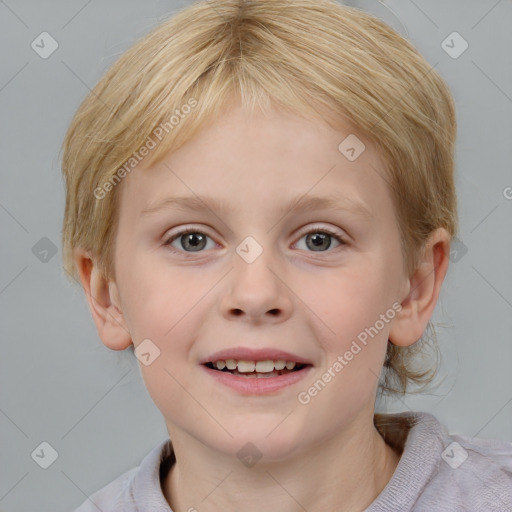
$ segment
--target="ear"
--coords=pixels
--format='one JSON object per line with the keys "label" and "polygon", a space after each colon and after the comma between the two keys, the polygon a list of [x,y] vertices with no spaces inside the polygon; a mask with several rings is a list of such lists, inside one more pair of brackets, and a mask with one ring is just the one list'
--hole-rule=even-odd
{"label": "ear", "polygon": [[397,313],[388,337],[390,342],[398,346],[410,346],[419,340],[423,334],[432,315],[438,299],[442,283],[448,270],[451,235],[443,228],[439,228],[431,233],[425,245],[423,256],[415,272],[408,282],[407,296],[402,302],[402,309]]}
{"label": "ear", "polygon": [[80,249],[74,249],[74,259],[93,319],[97,328],[99,336],[104,344],[112,350],[123,350],[129,347],[132,342],[121,308],[117,285],[112,281],[107,281],[95,262],[95,258],[88,253]]}

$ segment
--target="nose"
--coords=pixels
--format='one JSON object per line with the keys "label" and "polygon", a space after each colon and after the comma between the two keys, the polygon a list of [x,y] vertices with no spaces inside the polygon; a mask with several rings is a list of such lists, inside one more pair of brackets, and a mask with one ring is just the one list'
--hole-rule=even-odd
{"label": "nose", "polygon": [[222,314],[232,320],[236,317],[254,324],[259,324],[267,322],[282,322],[290,317],[292,309],[291,291],[286,285],[286,279],[282,266],[271,249],[265,249],[253,260],[245,259],[235,252],[233,256],[233,269],[230,273],[221,302]]}

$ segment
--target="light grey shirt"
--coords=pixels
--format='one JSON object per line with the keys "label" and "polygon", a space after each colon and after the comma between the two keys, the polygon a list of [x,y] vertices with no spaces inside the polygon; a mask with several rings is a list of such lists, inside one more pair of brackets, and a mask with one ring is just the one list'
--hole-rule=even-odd
{"label": "light grey shirt", "polygon": [[[375,424],[387,443],[401,454],[400,462],[388,484],[364,512],[512,512],[512,442],[476,438],[448,433],[433,415],[423,412],[393,414],[380,414],[375,416]],[[170,439],[166,439],[159,444],[142,460],[140,465],[126,472],[102,489],[91,495],[75,512],[173,512],[162,493],[161,482],[175,461]],[[196,509],[201,509],[199,496]]]}

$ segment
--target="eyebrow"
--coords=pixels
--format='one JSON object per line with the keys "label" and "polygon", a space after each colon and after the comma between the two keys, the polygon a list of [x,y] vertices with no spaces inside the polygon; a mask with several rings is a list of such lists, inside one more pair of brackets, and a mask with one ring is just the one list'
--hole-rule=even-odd
{"label": "eyebrow", "polygon": [[[301,195],[292,199],[280,208],[278,214],[283,215],[290,213],[309,212],[319,210],[327,210],[337,212],[344,212],[351,213],[359,217],[363,220],[369,221],[374,219],[373,213],[369,210],[365,204],[358,200],[346,196],[340,197],[333,195],[323,197],[317,196],[307,196]],[[212,197],[186,196],[180,196],[178,197],[168,197],[148,207],[141,212],[142,215],[146,215],[153,214],[166,209],[177,209],[185,211],[215,211],[225,214],[233,214],[233,208],[224,201]]]}

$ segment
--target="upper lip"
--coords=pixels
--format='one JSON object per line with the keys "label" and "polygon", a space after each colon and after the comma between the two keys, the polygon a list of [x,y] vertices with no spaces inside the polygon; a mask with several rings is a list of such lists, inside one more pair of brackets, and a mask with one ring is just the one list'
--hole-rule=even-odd
{"label": "upper lip", "polygon": [[213,363],[218,361],[231,359],[239,361],[240,360],[252,361],[283,360],[289,362],[294,362],[302,364],[312,364],[309,360],[289,352],[284,351],[271,348],[256,349],[240,347],[234,347],[236,348],[225,349],[214,353],[201,361],[200,364],[203,364],[211,362]]}

